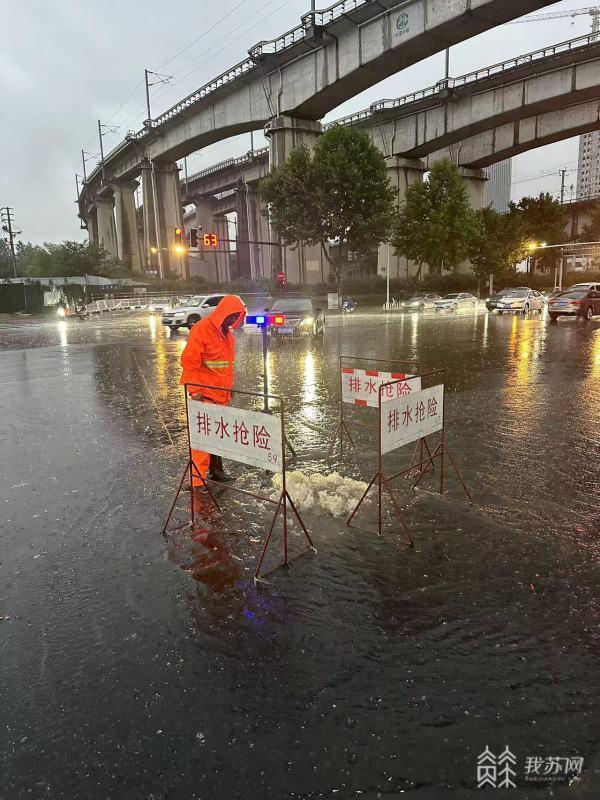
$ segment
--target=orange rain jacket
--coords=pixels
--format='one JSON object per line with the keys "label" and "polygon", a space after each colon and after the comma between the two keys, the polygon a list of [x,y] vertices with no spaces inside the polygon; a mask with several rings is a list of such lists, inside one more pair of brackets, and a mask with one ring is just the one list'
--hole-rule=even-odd
{"label": "orange rain jacket", "polygon": [[191,329],[187,343],[181,357],[181,364],[183,369],[180,384],[198,384],[222,388],[228,391],[200,390],[189,389],[191,394],[201,393],[204,399],[223,405],[227,404],[231,398],[234,376],[234,356],[235,346],[234,335],[230,329],[224,336],[221,326],[226,317],[235,313],[242,314],[235,325],[236,329],[242,323],[246,313],[246,309],[241,299],[235,295],[227,295],[220,302],[211,315],[195,324]]}

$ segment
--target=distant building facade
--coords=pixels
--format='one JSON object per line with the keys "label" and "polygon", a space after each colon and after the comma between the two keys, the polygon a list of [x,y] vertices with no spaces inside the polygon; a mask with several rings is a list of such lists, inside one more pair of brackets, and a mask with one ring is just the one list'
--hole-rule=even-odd
{"label": "distant building facade", "polygon": [[600,131],[594,131],[580,136],[579,145],[578,171],[577,184],[577,200],[600,196]]}
{"label": "distant building facade", "polygon": [[489,180],[485,184],[484,194],[485,206],[491,206],[500,213],[504,213],[508,212],[508,205],[511,199],[512,171],[512,158],[497,163],[490,166],[487,170]]}

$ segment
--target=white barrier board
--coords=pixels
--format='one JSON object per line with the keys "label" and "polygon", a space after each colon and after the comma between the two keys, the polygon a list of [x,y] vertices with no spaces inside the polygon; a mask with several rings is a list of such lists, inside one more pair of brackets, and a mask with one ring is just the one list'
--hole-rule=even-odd
{"label": "white barrier board", "polygon": [[391,386],[386,386],[382,394],[382,402],[387,402],[395,398],[407,396],[421,389],[421,378],[413,378],[408,380],[411,376],[406,374],[348,368],[342,368],[342,402],[361,406],[378,407],[379,389],[382,384],[400,380],[405,381],[404,383],[397,383]]}
{"label": "white barrier board", "polygon": [[387,402],[381,411],[381,451],[383,455],[400,447],[441,430],[443,426],[444,385],[438,385],[430,388],[413,393],[407,396],[393,399]]}
{"label": "white barrier board", "polygon": [[283,446],[280,416],[204,402],[188,398],[189,432],[191,448],[206,452],[273,472],[281,472],[283,468]]}

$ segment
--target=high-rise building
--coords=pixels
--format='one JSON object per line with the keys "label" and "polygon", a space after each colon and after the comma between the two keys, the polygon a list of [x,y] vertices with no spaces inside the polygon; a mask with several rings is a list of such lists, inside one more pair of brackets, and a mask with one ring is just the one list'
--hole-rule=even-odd
{"label": "high-rise building", "polygon": [[600,196],[600,131],[594,131],[580,136],[579,147],[578,169],[577,184],[577,199],[582,199]]}
{"label": "high-rise building", "polygon": [[511,198],[512,168],[512,158],[497,163],[490,166],[487,170],[489,180],[486,182],[484,192],[484,199],[486,207],[490,205],[500,213],[504,213],[508,212],[508,205]]}

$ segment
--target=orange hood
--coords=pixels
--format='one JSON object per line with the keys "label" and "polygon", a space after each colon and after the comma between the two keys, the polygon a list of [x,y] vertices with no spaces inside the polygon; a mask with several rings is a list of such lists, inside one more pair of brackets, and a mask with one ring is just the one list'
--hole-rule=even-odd
{"label": "orange hood", "polygon": [[224,320],[231,314],[241,314],[236,323],[231,327],[237,328],[243,323],[246,313],[246,308],[240,297],[236,295],[225,295],[208,319],[212,323],[219,329],[222,325]]}

